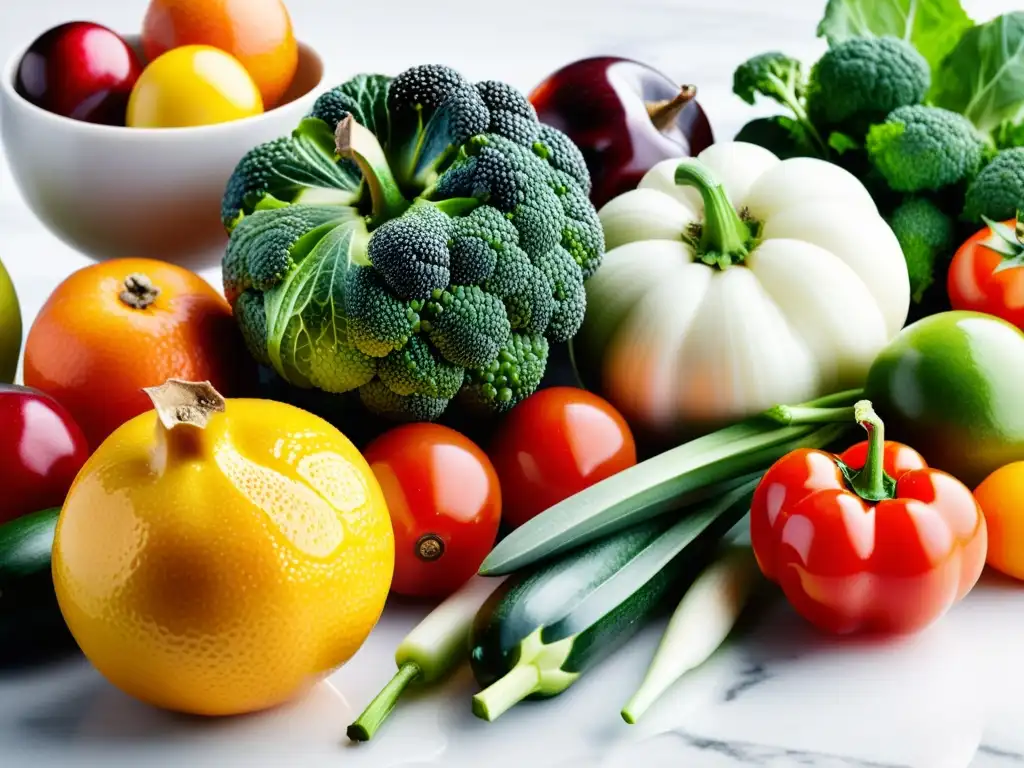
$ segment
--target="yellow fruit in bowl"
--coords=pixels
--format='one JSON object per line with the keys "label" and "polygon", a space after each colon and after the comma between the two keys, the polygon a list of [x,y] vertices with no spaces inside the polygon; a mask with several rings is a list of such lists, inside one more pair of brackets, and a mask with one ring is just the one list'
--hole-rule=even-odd
{"label": "yellow fruit in bowl", "polygon": [[130,95],[127,111],[127,126],[134,128],[170,128],[193,127],[227,122],[261,114],[264,108],[260,91],[251,75],[237,59],[220,49],[204,45],[189,45],[173,49],[155,59],[143,70]]}
{"label": "yellow fruit in bowl", "polygon": [[384,497],[371,469],[351,442],[325,421],[293,406],[261,399],[223,399],[209,384],[172,381],[147,391],[157,409],[128,421],[111,435],[88,460],[69,491],[58,522],[53,549],[53,579],[61,611],[82,652],[110,682],[131,696],[162,708],[198,715],[231,715],[261,710],[291,699],[347,661],[358,650],[381,615],[394,571],[394,537]]}

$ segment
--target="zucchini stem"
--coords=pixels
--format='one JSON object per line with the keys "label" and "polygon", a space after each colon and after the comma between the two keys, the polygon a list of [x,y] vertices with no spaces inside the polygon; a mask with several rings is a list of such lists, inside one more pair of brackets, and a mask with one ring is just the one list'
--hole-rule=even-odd
{"label": "zucchini stem", "polygon": [[568,688],[579,676],[579,672],[566,672],[562,668],[572,652],[577,635],[572,635],[551,643],[545,643],[542,638],[543,626],[519,642],[519,660],[506,674],[473,697],[472,710],[474,715],[490,723],[517,703],[534,694],[554,696]]}
{"label": "zucchini stem", "polygon": [[353,741],[369,741],[387,718],[395,707],[402,694],[411,682],[421,674],[420,666],[412,662],[403,663],[394,676],[370,703],[363,712],[347,729],[347,737]]}

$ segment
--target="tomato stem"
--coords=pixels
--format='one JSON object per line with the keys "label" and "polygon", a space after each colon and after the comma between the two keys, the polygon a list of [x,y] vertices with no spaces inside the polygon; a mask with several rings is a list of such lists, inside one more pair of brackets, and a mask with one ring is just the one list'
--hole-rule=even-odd
{"label": "tomato stem", "polygon": [[704,221],[700,229],[700,239],[695,245],[698,258],[706,264],[723,270],[731,266],[743,263],[753,245],[752,229],[741,217],[731,203],[723,186],[710,170],[698,162],[692,160],[680,163],[674,176],[676,185],[693,187],[700,193],[704,204]]}
{"label": "tomato stem", "polygon": [[870,401],[861,399],[853,408],[855,420],[868,432],[868,451],[865,463],[861,470],[851,477],[850,484],[855,492],[867,501],[878,501],[892,497],[886,482],[886,475],[884,469],[884,451],[885,447],[884,424],[874,410]]}

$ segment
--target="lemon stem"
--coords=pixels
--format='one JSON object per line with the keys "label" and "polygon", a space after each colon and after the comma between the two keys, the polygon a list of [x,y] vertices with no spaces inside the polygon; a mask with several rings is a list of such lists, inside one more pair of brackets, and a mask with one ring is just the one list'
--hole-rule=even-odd
{"label": "lemon stem", "polygon": [[154,462],[158,471],[167,465],[169,457],[173,455],[181,456],[194,455],[200,451],[202,442],[201,435],[215,413],[223,413],[226,409],[226,402],[209,381],[191,382],[175,379],[170,379],[162,385],[143,389],[153,404],[158,418],[157,429],[157,449]]}

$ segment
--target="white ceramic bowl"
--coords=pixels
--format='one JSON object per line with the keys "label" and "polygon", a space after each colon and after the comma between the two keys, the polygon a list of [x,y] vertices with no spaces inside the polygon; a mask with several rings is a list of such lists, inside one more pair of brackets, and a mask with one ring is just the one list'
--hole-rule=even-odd
{"label": "white ceramic bowl", "polygon": [[[15,91],[15,73],[25,49],[20,50],[5,64],[0,85],[3,147],[14,178],[31,211],[60,239],[86,255],[97,259],[130,256],[157,258],[197,268],[211,264],[222,256],[226,237],[220,218],[220,204],[227,180],[242,156],[255,145],[291,133],[322,91],[325,66],[313,49],[300,43],[300,63],[294,82],[279,106],[263,114],[231,122],[199,127],[162,129],[140,129],[96,125],[59,116],[32,105]],[[138,37],[125,36],[134,45]]]}

